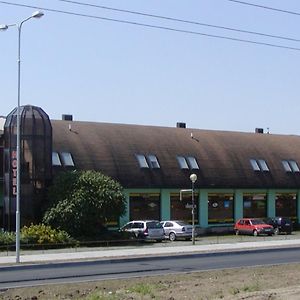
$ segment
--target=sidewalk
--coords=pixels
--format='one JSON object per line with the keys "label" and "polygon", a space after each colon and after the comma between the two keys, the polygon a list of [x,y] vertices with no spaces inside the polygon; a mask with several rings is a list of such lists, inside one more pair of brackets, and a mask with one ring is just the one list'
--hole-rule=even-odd
{"label": "sidewalk", "polygon": [[[24,264],[49,263],[82,260],[86,260],[97,259],[101,260],[124,259],[130,259],[139,258],[145,256],[164,256],[186,254],[209,253],[236,251],[249,251],[257,249],[262,249],[286,247],[300,247],[300,238],[288,239],[276,240],[266,239],[259,241],[234,242],[213,244],[198,244],[194,245],[180,242],[167,243],[163,243],[153,246],[149,245],[141,247],[129,247],[97,248],[93,250],[85,251],[66,249],[59,252],[45,251],[46,253],[21,253],[20,258],[20,263],[17,265]],[[10,254],[5,257],[3,253],[0,257],[0,265],[16,265],[16,256]]]}

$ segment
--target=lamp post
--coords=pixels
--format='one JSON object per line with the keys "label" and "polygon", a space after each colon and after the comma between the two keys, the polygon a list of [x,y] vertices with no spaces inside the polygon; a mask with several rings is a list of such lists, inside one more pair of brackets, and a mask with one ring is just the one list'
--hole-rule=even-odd
{"label": "lamp post", "polygon": [[190,179],[192,183],[192,190],[191,188],[192,196],[192,244],[195,245],[195,212],[194,195],[194,185],[197,179],[197,175],[195,174],[191,174],[190,177]]}
{"label": "lamp post", "polygon": [[21,35],[22,25],[27,21],[33,18],[41,18],[44,14],[40,11],[36,11],[29,17],[28,17],[19,23],[12,24],[6,25],[0,25],[0,30],[6,30],[12,26],[16,26],[18,30],[18,61],[17,59],[18,67],[18,79],[17,102],[17,158],[17,176],[16,181],[17,179],[16,194],[16,262],[19,263],[20,261],[20,177],[21,166],[20,161],[21,157],[20,152],[20,111],[21,89]]}

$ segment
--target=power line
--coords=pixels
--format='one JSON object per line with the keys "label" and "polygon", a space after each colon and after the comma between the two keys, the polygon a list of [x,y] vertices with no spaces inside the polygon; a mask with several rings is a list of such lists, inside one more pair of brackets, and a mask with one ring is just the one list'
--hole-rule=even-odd
{"label": "power line", "polygon": [[235,28],[216,25],[204,23],[182,19],[170,17],[159,15],[150,14],[136,11],[122,9],[109,7],[100,5],[98,5],[76,1],[68,0],[56,0],[58,1],[73,4],[108,10],[126,13],[143,16],[161,19],[189,24],[208,27],[237,32],[242,33],[250,34],[279,39],[292,41],[296,42],[300,42],[300,39],[275,35],[264,33],[253,31],[246,30]]}
{"label": "power line", "polygon": [[291,11],[287,10],[280,9],[272,7],[265,6],[256,4],[243,1],[235,0],[228,0],[226,1],[234,2],[240,4],[256,7],[265,9],[280,12],[295,15],[300,16],[300,13],[298,12]]}
{"label": "power line", "polygon": [[120,23],[134,25],[148,28],[152,28],[182,33],[202,36],[227,40],[246,43],[277,48],[285,49],[289,50],[300,51],[300,48],[281,45],[264,42],[260,42],[256,41],[237,38],[219,35],[215,35],[204,33],[193,31],[177,29],[169,27],[148,24],[135,22],[124,20],[109,18],[92,15],[85,14],[72,12],[61,10],[47,8],[15,3],[4,1],[0,1],[0,3],[8,5],[37,9],[56,13],[60,13],[70,15],[89,18],[115,22]]}

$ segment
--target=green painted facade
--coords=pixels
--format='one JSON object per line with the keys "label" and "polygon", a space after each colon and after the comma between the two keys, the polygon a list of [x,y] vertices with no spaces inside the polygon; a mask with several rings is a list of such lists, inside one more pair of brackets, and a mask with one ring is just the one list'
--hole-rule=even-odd
{"label": "green painted facade", "polygon": [[[297,201],[296,205],[297,209],[297,221],[300,217],[300,190],[292,190],[258,189],[213,189],[195,189],[195,192],[200,196],[195,201],[199,211],[199,222],[198,226],[202,228],[207,228],[215,225],[208,224],[208,193],[216,193],[220,194],[231,193],[234,195],[234,201],[233,208],[235,221],[243,217],[243,194],[267,194],[267,217],[274,217],[276,211],[275,204],[276,194],[284,194],[288,193],[297,195]],[[160,193],[160,220],[167,220],[171,218],[170,194],[175,192],[179,194],[180,190],[174,189],[126,189],[125,194],[127,201],[127,208],[126,213],[120,220],[120,226],[124,225],[126,222],[130,221],[130,193],[141,193],[145,194],[150,193]],[[222,226],[222,224],[217,224],[217,226]]]}
{"label": "green painted facade", "polygon": [[3,206],[3,201],[4,197],[3,192],[3,184],[0,180],[0,208],[4,207]]}

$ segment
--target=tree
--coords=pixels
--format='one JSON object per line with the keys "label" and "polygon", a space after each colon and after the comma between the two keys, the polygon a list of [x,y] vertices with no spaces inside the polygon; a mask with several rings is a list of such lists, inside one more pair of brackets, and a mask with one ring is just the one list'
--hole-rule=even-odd
{"label": "tree", "polygon": [[126,205],[123,193],[123,189],[119,183],[99,172],[93,171],[73,171],[69,172],[61,173],[55,180],[52,186],[49,190],[48,197],[51,201],[51,205],[44,215],[43,222],[57,228],[64,230],[75,237],[95,237],[99,234],[105,223],[109,220],[116,220],[125,213]]}

